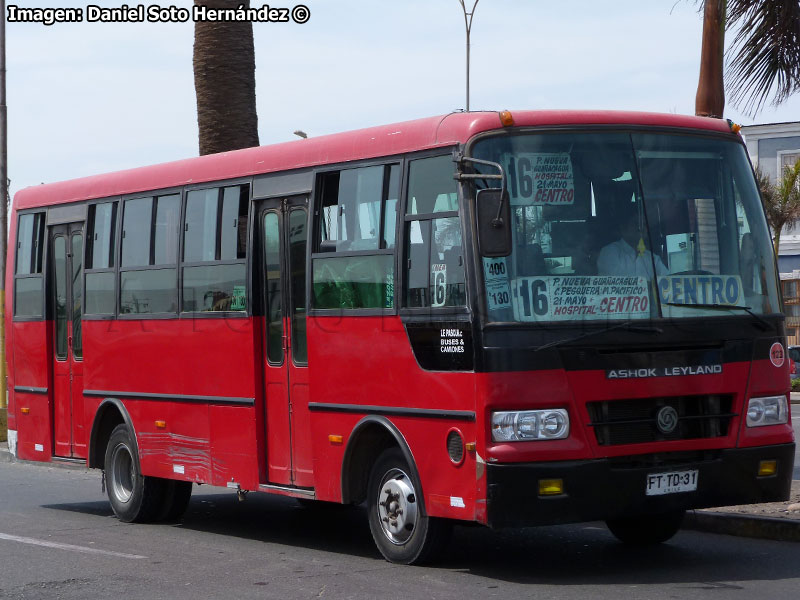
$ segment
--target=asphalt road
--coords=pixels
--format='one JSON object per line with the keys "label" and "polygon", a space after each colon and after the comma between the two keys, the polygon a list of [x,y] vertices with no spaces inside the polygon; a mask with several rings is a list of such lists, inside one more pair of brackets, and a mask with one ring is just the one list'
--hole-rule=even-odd
{"label": "asphalt road", "polygon": [[435,567],[402,567],[385,562],[374,548],[362,509],[303,509],[294,500],[253,493],[241,503],[230,490],[197,486],[188,513],[180,525],[127,525],[115,519],[100,488],[100,473],[0,462],[0,599],[132,599],[279,598],[386,598],[419,599],[518,598],[720,598],[796,598],[800,583],[800,545],[683,531],[667,544],[647,550],[629,549],[616,542],[600,523],[498,532],[479,527],[458,527],[443,561]]}

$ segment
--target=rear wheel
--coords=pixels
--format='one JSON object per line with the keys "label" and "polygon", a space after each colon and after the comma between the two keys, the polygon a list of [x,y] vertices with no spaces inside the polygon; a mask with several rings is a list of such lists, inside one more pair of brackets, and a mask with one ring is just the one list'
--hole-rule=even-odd
{"label": "rear wheel", "polygon": [[418,487],[411,475],[412,471],[399,448],[391,448],[381,454],[372,468],[369,479],[367,496],[369,525],[374,541],[383,555],[388,561],[401,564],[419,563],[432,560],[445,547],[452,525],[447,521],[426,516],[422,505]]}
{"label": "rear wheel", "polygon": [[651,515],[636,517],[611,520],[605,522],[613,535],[622,542],[631,545],[655,545],[666,541],[673,537],[679,530],[685,514],[684,509],[659,515]]}
{"label": "rear wheel", "polygon": [[107,492],[113,511],[120,520],[126,522],[143,522],[152,521],[157,515],[164,497],[164,481],[157,478],[141,475],[139,462],[132,436],[126,425],[120,424],[112,432],[106,449],[104,462]]}

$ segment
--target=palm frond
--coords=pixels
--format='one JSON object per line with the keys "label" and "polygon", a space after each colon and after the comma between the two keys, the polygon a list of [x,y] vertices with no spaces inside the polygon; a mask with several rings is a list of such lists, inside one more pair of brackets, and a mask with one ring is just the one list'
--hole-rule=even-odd
{"label": "palm frond", "polygon": [[728,64],[725,78],[728,84],[732,102],[752,116],[759,111],[771,96],[773,105],[779,104],[800,89],[800,0],[728,0],[727,28],[738,26],[738,31],[728,53]]}

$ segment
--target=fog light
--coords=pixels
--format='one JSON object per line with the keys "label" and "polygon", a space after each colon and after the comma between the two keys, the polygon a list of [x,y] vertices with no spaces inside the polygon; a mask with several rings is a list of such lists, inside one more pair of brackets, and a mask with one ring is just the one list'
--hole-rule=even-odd
{"label": "fog light", "polygon": [[763,460],[765,461],[760,461],[759,465],[758,476],[763,477],[775,475],[777,471],[777,460]]}
{"label": "fog light", "polygon": [[539,496],[549,496],[560,495],[564,493],[563,479],[544,479],[538,481],[539,487]]}

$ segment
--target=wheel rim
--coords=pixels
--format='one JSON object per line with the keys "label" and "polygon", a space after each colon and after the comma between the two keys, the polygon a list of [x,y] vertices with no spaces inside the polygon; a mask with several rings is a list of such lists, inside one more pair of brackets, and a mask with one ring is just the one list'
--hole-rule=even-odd
{"label": "wheel rim", "polygon": [[384,475],[378,494],[377,503],[378,520],[384,534],[390,542],[396,545],[403,545],[413,535],[417,520],[418,513],[415,488],[409,476],[400,469],[392,469]]}
{"label": "wheel rim", "polygon": [[133,493],[134,471],[134,465],[132,456],[128,447],[123,444],[119,444],[114,449],[111,462],[111,488],[114,495],[119,502],[126,503],[129,501]]}

